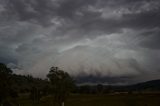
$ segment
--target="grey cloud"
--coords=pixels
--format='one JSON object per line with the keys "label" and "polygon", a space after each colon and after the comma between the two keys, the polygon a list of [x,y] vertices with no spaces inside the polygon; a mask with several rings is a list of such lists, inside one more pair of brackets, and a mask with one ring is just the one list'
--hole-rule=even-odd
{"label": "grey cloud", "polygon": [[7,46],[5,45],[7,44],[0,43],[0,49],[1,47],[0,52],[0,62],[3,62],[7,64],[11,62],[15,63],[16,64],[18,62],[16,58],[18,57],[16,53],[15,53],[11,47]]}
{"label": "grey cloud", "polygon": [[[70,72],[74,75],[81,74],[79,73],[84,72],[86,76],[92,73],[92,75],[97,75],[97,73],[99,73],[103,76],[113,76],[130,75],[134,75],[141,74],[146,70],[142,69],[145,67],[144,66],[140,66],[137,60],[136,59],[138,58],[134,57],[133,59],[129,59],[132,57],[123,58],[119,58],[115,57],[116,54],[120,54],[113,51],[109,51],[111,50],[106,48],[101,47],[97,47],[81,46],[77,46],[75,47],[62,53],[57,59],[57,61],[55,61],[55,65],[56,64],[69,72],[72,71]],[[115,47],[114,49],[116,49]]]}
{"label": "grey cloud", "polygon": [[142,34],[144,35],[142,36],[146,36],[146,39],[141,42],[140,45],[141,45],[146,48],[154,49],[158,49],[156,50],[160,49],[160,44],[159,46],[160,39],[160,35],[159,37],[160,33],[159,29],[155,29],[157,30],[148,31]]}
{"label": "grey cloud", "polygon": [[[9,11],[13,14],[17,14],[17,16],[20,20],[24,21],[25,20],[29,20],[35,22],[35,21],[43,25],[47,25],[54,24],[50,21],[55,17],[63,18],[66,21],[71,21],[67,24],[72,24],[70,25],[70,29],[75,27],[86,31],[87,30],[91,31],[94,30],[105,32],[111,32],[111,33],[121,29],[125,27],[138,28],[155,27],[160,25],[156,22],[153,22],[158,19],[159,19],[159,5],[153,6],[152,5],[147,8],[157,7],[155,11],[155,9],[153,9],[146,11],[140,8],[139,8],[142,12],[138,13],[134,13],[134,9],[138,8],[134,6],[142,7],[144,3],[143,4],[144,1],[149,4],[151,1],[148,2],[144,0],[142,1],[129,2],[122,0],[118,2],[117,1],[113,1],[107,0],[108,1],[100,0],[99,2],[95,0],[91,0],[87,1],[83,0],[68,0],[64,1],[64,0],[59,1],[55,1],[49,0],[48,1],[42,0],[37,0],[31,1],[26,0],[22,1],[21,0],[17,0],[11,1],[13,0],[8,0],[7,4],[8,11]],[[122,12],[122,18],[118,19],[119,20],[113,19],[117,17],[113,17],[112,19],[105,19],[101,18],[102,12],[98,11],[96,12],[87,10],[88,6],[91,6],[97,8],[101,7],[101,6],[105,4],[105,6],[109,6],[113,4],[115,5],[113,9],[113,7],[112,6],[110,11],[114,11],[114,9],[118,10],[122,8],[126,9],[131,12],[131,14],[124,14],[124,16]],[[33,9],[33,11],[29,11],[27,10],[29,7]],[[128,8],[133,5],[134,3],[133,9]],[[77,15],[78,12],[83,15]],[[154,1],[152,2],[156,2],[158,1]],[[119,14],[118,11],[117,14]]]}
{"label": "grey cloud", "polygon": [[[158,0],[118,0],[120,1],[114,0],[0,0],[0,18],[0,61],[8,64],[12,64],[11,66],[17,67],[16,72],[26,74],[30,73],[36,76],[44,77],[49,70],[48,69],[53,65],[59,66],[71,74],[78,77],[83,73],[89,76],[93,76],[93,81],[98,80],[96,77],[103,75],[101,81],[107,80],[108,83],[124,82],[124,80],[128,80],[129,82],[136,81],[142,77],[142,75],[147,75],[140,80],[148,79],[149,73],[153,73],[150,79],[154,77],[160,68],[158,64],[160,60],[159,51],[160,37],[159,39],[160,15],[160,6]],[[86,80],[88,78],[79,78]],[[155,78],[159,78],[158,74]]]}

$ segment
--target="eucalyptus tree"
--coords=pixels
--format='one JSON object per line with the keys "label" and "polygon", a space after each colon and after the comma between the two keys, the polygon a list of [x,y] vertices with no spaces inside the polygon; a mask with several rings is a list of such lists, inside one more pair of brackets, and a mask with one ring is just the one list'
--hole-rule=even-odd
{"label": "eucalyptus tree", "polygon": [[66,72],[65,73],[62,69],[61,71],[58,67],[51,67],[49,72],[47,76],[52,86],[52,89],[56,105],[60,106],[64,106],[64,103],[66,99],[70,93],[74,86],[74,82],[70,75]]}

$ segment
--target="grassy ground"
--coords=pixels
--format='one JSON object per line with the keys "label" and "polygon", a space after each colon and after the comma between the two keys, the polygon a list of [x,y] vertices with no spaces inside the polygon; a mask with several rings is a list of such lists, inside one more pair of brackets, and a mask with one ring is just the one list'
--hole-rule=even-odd
{"label": "grassy ground", "polygon": [[[84,95],[80,94],[82,95],[71,95],[65,103],[65,106],[160,106],[160,95],[156,94],[142,94],[137,95],[135,94],[129,95],[125,94],[127,95],[122,94],[118,95]],[[12,101],[14,102],[18,102],[16,103],[21,105],[19,106],[54,106],[53,99],[52,97],[43,97],[40,102],[41,103],[33,104],[31,100],[29,100],[27,96],[22,96],[16,100]]]}

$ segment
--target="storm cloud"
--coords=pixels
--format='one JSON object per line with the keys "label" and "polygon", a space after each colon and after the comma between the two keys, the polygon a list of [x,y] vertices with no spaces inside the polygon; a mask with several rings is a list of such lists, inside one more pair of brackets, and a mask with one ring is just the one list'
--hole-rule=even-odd
{"label": "storm cloud", "polygon": [[[68,72],[73,76],[82,80],[79,82],[98,82],[102,81],[104,83],[131,83],[160,78],[160,65],[159,67],[160,55],[160,4],[160,0],[86,0],[0,0],[0,62],[5,63],[14,70],[15,73],[22,74],[31,74],[34,76],[44,78],[48,72],[51,66],[57,66]],[[92,79],[94,80],[87,80]]]}

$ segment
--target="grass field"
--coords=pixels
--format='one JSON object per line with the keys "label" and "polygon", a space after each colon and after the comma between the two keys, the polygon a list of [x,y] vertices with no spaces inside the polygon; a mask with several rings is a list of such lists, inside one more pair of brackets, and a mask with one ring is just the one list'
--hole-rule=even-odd
{"label": "grass field", "polygon": [[[142,95],[135,94],[129,95],[125,94],[115,95],[81,95],[83,94],[79,95],[78,94],[76,95],[71,95],[65,103],[65,106],[160,106],[160,95],[156,94],[140,94]],[[18,99],[13,101],[14,103],[15,101],[22,106],[54,106],[53,99],[51,96],[41,98],[40,103],[34,104],[33,104],[31,100],[29,100],[27,96],[23,96],[19,98]]]}

